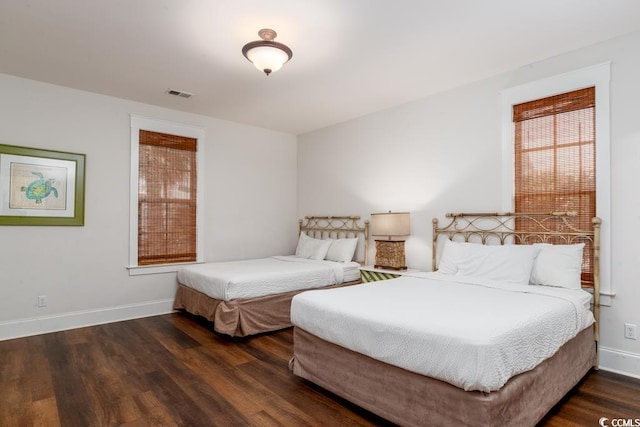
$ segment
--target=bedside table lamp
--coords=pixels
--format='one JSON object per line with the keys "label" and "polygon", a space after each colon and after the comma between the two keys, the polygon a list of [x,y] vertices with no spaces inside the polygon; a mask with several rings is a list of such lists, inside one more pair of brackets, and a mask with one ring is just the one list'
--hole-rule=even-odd
{"label": "bedside table lamp", "polygon": [[398,270],[403,270],[407,269],[405,257],[405,240],[410,234],[410,214],[407,212],[395,213],[390,212],[386,213],[377,213],[371,214],[371,224],[372,236],[374,237],[376,250],[375,263],[375,268]]}

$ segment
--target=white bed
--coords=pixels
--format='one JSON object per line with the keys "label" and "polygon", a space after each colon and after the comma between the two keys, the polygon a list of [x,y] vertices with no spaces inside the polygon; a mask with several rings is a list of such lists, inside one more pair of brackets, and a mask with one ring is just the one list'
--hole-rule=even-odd
{"label": "white bed", "polygon": [[305,292],[294,297],[291,315],[292,323],[317,337],[378,360],[410,371],[442,380],[465,390],[497,391],[513,376],[531,369],[555,353],[563,345],[594,322],[590,308],[591,294],[583,290],[556,288],[544,286],[515,286],[501,282],[435,273],[424,273],[386,281],[367,283],[357,287]]}
{"label": "white bed", "polygon": [[[579,230],[572,225],[573,212],[534,215],[535,231],[522,232],[514,228],[513,214],[451,214],[452,223],[440,229],[434,219],[434,267],[440,260],[438,272],[416,274],[350,288],[300,293],[292,300],[291,317],[294,326],[294,353],[290,366],[293,372],[389,420],[402,425],[534,425],[596,363],[598,303],[599,218],[594,219],[593,230]],[[582,289],[584,276],[593,278],[589,291]],[[593,267],[585,276],[584,265]],[[589,250],[583,263],[583,247]],[[442,249],[442,257],[437,257],[436,248]],[[550,222],[558,222],[561,227],[551,227]]]}
{"label": "white bed", "polygon": [[358,280],[360,276],[359,270],[360,264],[356,262],[339,262],[301,258],[294,256],[276,256],[268,258],[214,263],[204,263],[183,268],[177,273],[179,282],[210,297],[226,301],[241,298],[253,298],[282,293],[304,290]]}
{"label": "white bed", "polygon": [[292,297],[299,292],[310,289],[352,285],[361,283],[359,268],[361,264],[352,260],[359,259],[366,263],[368,243],[368,221],[362,226],[358,225],[359,216],[339,217],[321,217],[313,216],[299,221],[299,239],[295,255],[192,265],[184,268],[178,272],[178,288],[174,302],[174,309],[184,310],[192,314],[204,317],[213,322],[214,331],[233,336],[245,336],[290,327],[290,305]]}

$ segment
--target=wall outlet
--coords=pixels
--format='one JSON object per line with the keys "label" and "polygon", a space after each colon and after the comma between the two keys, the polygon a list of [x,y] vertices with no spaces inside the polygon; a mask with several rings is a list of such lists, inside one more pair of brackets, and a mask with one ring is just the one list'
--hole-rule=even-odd
{"label": "wall outlet", "polygon": [[37,305],[39,308],[48,306],[47,305],[47,299],[46,295],[42,295],[38,296],[38,305]]}
{"label": "wall outlet", "polygon": [[624,337],[628,339],[637,339],[636,330],[636,326],[635,324],[625,323],[624,326]]}

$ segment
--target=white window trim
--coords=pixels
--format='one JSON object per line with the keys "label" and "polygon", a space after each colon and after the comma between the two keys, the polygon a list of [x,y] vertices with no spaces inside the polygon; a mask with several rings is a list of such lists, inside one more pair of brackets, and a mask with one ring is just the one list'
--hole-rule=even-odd
{"label": "white window trim", "polygon": [[609,306],[614,295],[611,280],[611,234],[610,229],[611,215],[610,121],[610,62],[599,64],[510,88],[501,91],[502,107],[502,210],[513,211],[515,202],[514,161],[514,126],[512,120],[512,109],[514,105],[588,87],[595,86],[596,108],[596,213],[602,220],[601,229],[601,256],[600,261],[601,303]]}
{"label": "white window trim", "polygon": [[139,116],[131,115],[130,119],[131,133],[130,200],[130,240],[129,275],[137,275],[176,272],[181,265],[192,263],[165,264],[157,266],[138,266],[138,185],[139,163],[139,131],[144,130],[193,138],[197,139],[197,157],[196,161],[197,167],[197,210],[196,214],[197,238],[197,262],[204,262],[204,197],[204,129],[197,127]]}

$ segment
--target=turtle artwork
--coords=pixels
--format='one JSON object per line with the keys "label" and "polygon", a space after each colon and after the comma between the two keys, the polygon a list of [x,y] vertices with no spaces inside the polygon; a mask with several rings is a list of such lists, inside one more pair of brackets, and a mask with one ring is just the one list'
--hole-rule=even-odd
{"label": "turtle artwork", "polygon": [[21,191],[25,193],[25,198],[33,200],[38,204],[41,204],[43,200],[50,196],[52,194],[58,199],[58,190],[54,186],[55,179],[53,178],[45,179],[43,174],[39,172],[33,172],[31,173],[39,178],[33,181],[26,186],[21,186]]}

